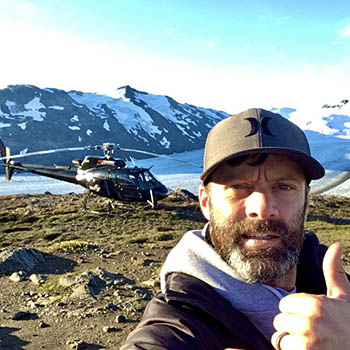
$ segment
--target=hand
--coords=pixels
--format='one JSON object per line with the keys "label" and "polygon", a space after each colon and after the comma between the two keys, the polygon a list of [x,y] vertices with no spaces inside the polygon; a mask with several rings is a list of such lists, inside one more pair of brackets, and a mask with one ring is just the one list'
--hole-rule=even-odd
{"label": "hand", "polygon": [[272,335],[271,342],[276,349],[276,339],[281,332],[289,332],[280,340],[280,348],[283,350],[321,350],[350,349],[350,284],[347,278],[341,262],[342,246],[338,242],[329,247],[324,258],[323,265],[323,271],[327,287],[327,296],[323,295],[314,295],[303,293],[290,294],[281,300],[279,306],[281,313],[276,316],[274,320],[274,327],[278,331]]}

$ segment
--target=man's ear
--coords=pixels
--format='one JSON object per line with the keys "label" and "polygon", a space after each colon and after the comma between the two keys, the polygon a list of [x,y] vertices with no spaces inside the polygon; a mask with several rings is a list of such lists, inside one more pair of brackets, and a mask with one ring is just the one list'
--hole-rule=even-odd
{"label": "man's ear", "polygon": [[306,221],[309,209],[309,198],[310,188],[311,190],[310,186],[306,186],[305,193],[305,216],[304,221]]}
{"label": "man's ear", "polygon": [[200,207],[201,207],[201,210],[205,218],[209,221],[210,217],[209,208],[209,197],[208,190],[202,183],[199,187],[199,195],[198,195]]}

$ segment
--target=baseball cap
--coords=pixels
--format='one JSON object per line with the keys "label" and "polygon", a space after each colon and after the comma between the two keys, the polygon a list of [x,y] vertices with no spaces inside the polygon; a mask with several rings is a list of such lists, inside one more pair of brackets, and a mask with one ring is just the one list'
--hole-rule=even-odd
{"label": "baseball cap", "polygon": [[304,132],[296,125],[280,115],[260,108],[253,108],[229,117],[222,120],[213,127],[208,134],[205,147],[203,167],[203,171],[200,177],[204,184],[207,182],[211,173],[220,165],[226,161],[239,156],[257,153],[262,153],[277,154],[285,156],[297,162],[303,169],[308,182],[323,177],[325,173],[323,166],[315,159],[311,156],[310,147]]}

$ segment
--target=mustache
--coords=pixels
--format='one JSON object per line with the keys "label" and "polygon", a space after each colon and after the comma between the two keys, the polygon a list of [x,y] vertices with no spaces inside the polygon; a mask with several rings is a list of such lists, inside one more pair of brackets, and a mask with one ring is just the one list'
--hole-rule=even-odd
{"label": "mustache", "polygon": [[240,236],[244,234],[252,234],[260,232],[263,233],[274,233],[282,237],[288,235],[290,231],[288,227],[285,222],[279,219],[268,219],[264,220],[258,220],[254,221],[250,220],[244,220],[238,221],[230,220],[227,225],[235,234],[235,236]]}

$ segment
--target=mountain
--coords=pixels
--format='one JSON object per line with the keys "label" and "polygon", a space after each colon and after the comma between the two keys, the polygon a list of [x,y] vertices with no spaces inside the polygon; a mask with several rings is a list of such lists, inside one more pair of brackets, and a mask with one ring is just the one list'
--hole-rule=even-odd
{"label": "mountain", "polygon": [[[153,95],[138,91],[128,86],[119,88],[116,95],[112,97],[89,93],[51,89],[42,89],[26,85],[16,85],[0,91],[0,137],[6,145],[12,146],[12,153],[96,144],[109,141],[117,143],[126,148],[134,148],[163,154],[178,153],[171,156],[181,161],[199,165],[200,167],[184,166],[165,158],[141,160],[137,162],[140,166],[151,167],[154,173],[171,188],[183,187],[195,192],[198,186],[200,169],[202,163],[204,141],[209,128],[219,120],[229,115],[223,112],[178,103],[170,97]],[[326,176],[322,179],[312,182],[312,190],[322,192],[350,196],[350,103],[345,99],[339,103],[320,106],[306,106],[297,109],[287,107],[271,109],[293,122],[303,129],[309,139],[312,155],[323,164],[326,170]],[[30,161],[44,163],[69,164],[72,158],[82,157],[87,152],[68,153],[64,152],[49,156],[36,157]],[[9,189],[10,183],[6,183],[6,191],[18,191],[18,186],[14,183],[14,189]],[[39,185],[36,192],[45,186]],[[0,193],[5,191],[4,187],[0,189]],[[54,189],[51,182],[49,188]]]}
{"label": "mountain", "polygon": [[[223,112],[179,103],[170,97],[154,95],[139,91],[129,86],[118,88],[114,97],[77,91],[67,91],[50,88],[42,89],[29,85],[12,85],[0,91],[0,137],[6,146],[10,146],[12,154],[21,152],[25,153],[33,151],[100,144],[106,142],[113,142],[125,148],[132,148],[162,154],[168,154],[194,150],[203,148],[206,136],[211,127],[229,114]],[[43,156],[39,159],[58,163],[68,163],[77,154],[57,153],[55,155]],[[139,159],[141,154],[132,154]]]}
{"label": "mountain", "polygon": [[298,110],[290,108],[274,109],[275,112],[279,113],[303,129],[310,143],[312,153],[324,166],[327,170],[334,171],[350,171],[350,103],[346,102],[349,100],[343,100],[341,103],[332,105],[325,104],[321,107],[307,106]]}
{"label": "mountain", "polygon": [[[122,147],[148,151],[153,153],[168,154],[185,152],[203,149],[206,136],[211,127],[220,120],[228,116],[225,112],[178,103],[170,97],[150,94],[125,86],[117,89],[114,97],[90,93],[52,89],[42,89],[29,85],[14,85],[0,91],[0,137],[6,145],[10,145],[12,154],[22,152],[91,145],[112,142],[118,144]],[[319,106],[304,106],[298,109],[286,107],[270,109],[286,117],[304,130],[310,142],[312,155],[324,165],[327,171],[327,176],[315,183],[321,188],[328,186],[330,181],[337,183],[349,176],[350,166],[350,100],[343,100],[338,103]],[[88,153],[84,152],[65,152],[27,158],[25,162],[65,164],[70,164],[72,158],[80,158]],[[167,172],[171,167],[163,161],[160,173]],[[133,156],[137,158],[141,158],[139,153],[132,154],[120,153],[121,157]],[[350,183],[348,179],[342,190],[350,192]],[[177,165],[177,173],[184,173],[183,166]],[[201,164],[202,155],[197,160],[191,159],[192,163]],[[193,168],[188,168],[187,172],[194,172]]]}

